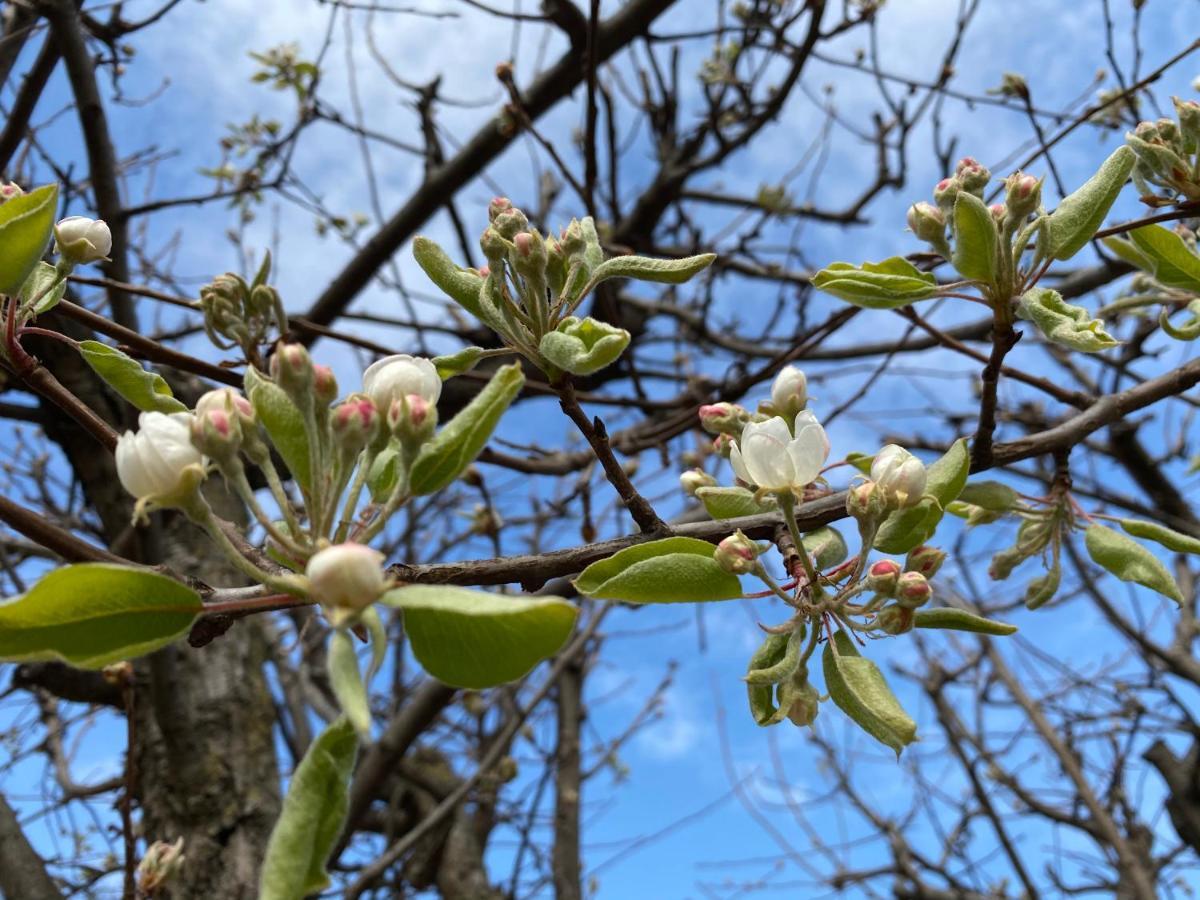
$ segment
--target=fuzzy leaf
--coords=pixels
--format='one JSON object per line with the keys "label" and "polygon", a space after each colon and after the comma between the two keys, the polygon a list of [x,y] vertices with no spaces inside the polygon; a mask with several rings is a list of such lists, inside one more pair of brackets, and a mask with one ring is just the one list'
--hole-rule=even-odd
{"label": "fuzzy leaf", "polygon": [[416,236],[412,246],[414,259],[435,285],[452,299],[477,318],[482,318],[479,297],[484,285],[484,278],[474,271],[457,266],[437,243],[423,236]]}
{"label": "fuzzy leaf", "polygon": [[622,550],[612,556],[589,565],[574,582],[580,593],[593,598],[643,603],[698,602],[740,598],[743,594],[739,579],[721,568],[713,558],[715,546],[703,540],[685,537],[672,537],[636,545]]}
{"label": "fuzzy leaf", "polygon": [[254,408],[257,418],[294,479],[306,490],[311,489],[312,479],[310,450],[303,415],[283,389],[257,372],[253,366],[248,366],[245,375],[246,396]]}
{"label": "fuzzy leaf", "polygon": [[1183,553],[1200,554],[1200,539],[1176,531],[1156,523],[1132,519],[1121,519],[1120,523],[1123,529],[1132,536],[1153,541],[1175,552]]}
{"label": "fuzzy leaf", "polygon": [[402,464],[398,447],[390,445],[376,455],[368,472],[367,484],[373,503],[384,503],[392,493],[398,481]]}
{"label": "fuzzy leaf", "polygon": [[1166,596],[1182,606],[1184,601],[1181,590],[1162,562],[1143,546],[1114,530],[1098,524],[1093,524],[1085,531],[1085,544],[1091,559],[1121,580],[1139,584]]}
{"label": "fuzzy leaf", "polygon": [[368,740],[370,736],[371,717],[367,689],[360,672],[353,638],[347,630],[339,628],[334,630],[330,638],[327,655],[327,665],[330,684],[343,714],[349,721],[358,735],[364,740]]}
{"label": "fuzzy leaf", "polygon": [[823,654],[823,669],[828,693],[835,704],[870,735],[894,750],[898,758],[903,748],[916,740],[916,725],[902,708],[891,691],[882,673],[874,663],[860,655],[853,642],[844,632],[838,631],[827,644]]}
{"label": "fuzzy leaf", "polygon": [[432,361],[440,378],[444,380],[463,374],[472,370],[485,353],[484,348],[473,346],[468,346],[452,354],[434,357]]}
{"label": "fuzzy leaf", "polygon": [[506,596],[454,587],[414,585],[391,590],[380,599],[386,605],[403,610],[405,630],[417,659],[430,674],[448,685],[479,690],[519,679],[540,662],[559,651],[572,633],[578,609],[562,598],[547,596]]}
{"label": "fuzzy leaf", "polygon": [[[776,723],[778,710],[774,702],[774,683],[760,683],[747,679],[748,702],[753,719],[760,727]],[[748,676],[757,671],[768,669],[778,664],[785,654],[789,643],[789,636],[782,634],[769,634],[750,659],[747,670]]]}
{"label": "fuzzy leaf", "polygon": [[20,291],[21,304],[36,316],[53,309],[65,295],[67,284],[66,279],[58,280],[58,271],[54,266],[39,260],[37,264],[24,283]]}
{"label": "fuzzy leaf", "polygon": [[839,564],[848,558],[848,549],[844,539],[838,531],[830,527],[825,526],[802,536],[803,545],[813,559],[815,566],[819,571]]}
{"label": "fuzzy leaf", "polygon": [[1109,156],[1094,175],[1079,188],[1064,199],[1053,213],[1043,221],[1041,233],[1041,250],[1047,259],[1067,260],[1075,255],[1094,235],[1118,196],[1134,167],[1136,156],[1128,146],[1122,146]]}
{"label": "fuzzy leaf", "polygon": [[958,439],[943,456],[926,468],[927,480],[924,499],[914,506],[893,513],[885,520],[877,533],[874,546],[882,552],[893,554],[905,553],[926,542],[933,536],[947,506],[958,497],[964,488],[970,467],[970,459],[965,439]]}
{"label": "fuzzy leaf", "polygon": [[203,608],[198,594],[178,581],[148,570],[104,563],[86,563],[62,567],[47,574],[24,595],[0,603],[0,661],[60,660],[81,668],[97,669],[115,662],[141,656],[163,647],[187,632]]}
{"label": "fuzzy leaf", "polygon": [[776,507],[756,502],[753,491],[740,487],[708,486],[696,489],[695,496],[701,501],[710,517],[719,520],[761,514],[769,511]]}
{"label": "fuzzy leaf", "polygon": [[79,350],[85,362],[115,391],[139,410],[172,413],[188,410],[186,405],[174,398],[171,389],[160,375],[144,369],[141,364],[117,349],[92,339],[79,342]]}
{"label": "fuzzy leaf", "polygon": [[325,867],[329,855],[343,827],[348,805],[348,789],[357,750],[357,738],[353,727],[344,716],[330,724],[313,742],[293,774],[280,814],[270,837],[260,877],[258,900],[300,900],[325,889],[331,882]]}
{"label": "fuzzy leaf", "polygon": [[997,227],[990,211],[981,198],[962,190],[957,197],[954,208],[954,226],[955,244],[952,260],[953,267],[967,279],[991,285],[996,281],[998,236]]}
{"label": "fuzzy leaf", "polygon": [[1134,245],[1150,263],[1150,271],[1155,280],[1166,287],[1200,293],[1200,257],[1188,247],[1180,235],[1168,228],[1152,224],[1130,231],[1129,236]]}
{"label": "fuzzy leaf", "polygon": [[1102,321],[1091,317],[1086,308],[1067,304],[1056,290],[1044,288],[1034,288],[1024,293],[1016,310],[1021,318],[1034,322],[1046,338],[1052,342],[1083,352],[1101,352],[1121,343],[1106,332]]}
{"label": "fuzzy leaf", "polygon": [[520,365],[515,363],[501,367],[477,396],[427,442],[414,462],[410,476],[410,489],[415,496],[433,493],[451,484],[482,451],[502,415],[519,393],[525,382]]}
{"label": "fuzzy leaf", "polygon": [[58,193],[58,185],[53,184],[40,187],[26,194],[15,197],[0,205],[0,294],[16,295],[46,251],[54,226]]}
{"label": "fuzzy leaf", "polygon": [[1007,485],[996,481],[983,480],[966,484],[957,497],[959,501],[993,511],[1009,511],[1020,502],[1020,497],[1014,489]]}
{"label": "fuzzy leaf", "polygon": [[632,335],[627,331],[589,317],[582,319],[572,316],[562,320],[557,329],[544,335],[539,343],[539,351],[544,358],[558,368],[576,375],[588,375],[606,367],[616,361],[629,343]]}
{"label": "fuzzy leaf", "polygon": [[937,287],[935,276],[931,273],[921,271],[903,258],[897,256],[875,263],[865,263],[859,266],[839,262],[831,264],[812,277],[814,287],[861,307],[883,309],[901,307],[936,295]]}
{"label": "fuzzy leaf", "polygon": [[1190,317],[1181,324],[1172,324],[1169,319],[1170,310],[1166,306],[1161,310],[1159,324],[1163,331],[1175,340],[1192,341],[1200,337],[1200,297],[1189,302],[1186,309]]}
{"label": "fuzzy leaf", "polygon": [[998,636],[1010,635],[1018,630],[1016,626],[987,619],[964,610],[944,607],[943,608],[921,609],[915,611],[914,626],[918,628],[956,630]]}
{"label": "fuzzy leaf", "polygon": [[1034,610],[1044,605],[1052,599],[1057,592],[1061,579],[1061,568],[1056,559],[1054,566],[1043,575],[1033,579],[1027,586],[1024,598],[1024,604],[1027,609]]}
{"label": "fuzzy leaf", "polygon": [[613,257],[597,265],[591,273],[590,284],[592,288],[609,278],[629,278],[641,281],[671,284],[685,283],[709,266],[716,258],[716,254],[708,253],[677,259],[660,259],[629,255]]}

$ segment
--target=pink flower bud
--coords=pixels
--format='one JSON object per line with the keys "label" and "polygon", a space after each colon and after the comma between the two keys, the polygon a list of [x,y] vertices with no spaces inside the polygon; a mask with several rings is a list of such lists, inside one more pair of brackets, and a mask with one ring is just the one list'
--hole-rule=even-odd
{"label": "pink flower bud", "polygon": [[949,177],[941,180],[934,188],[933,195],[935,201],[940,209],[946,211],[952,209],[957,196],[961,189],[961,185],[957,177]]}
{"label": "pink flower bud", "polygon": [[432,437],[437,423],[437,408],[418,394],[410,394],[394,401],[388,410],[387,423],[390,430],[406,447],[414,450]]}
{"label": "pink flower bud", "polygon": [[963,189],[977,196],[982,196],[984,189],[992,177],[990,171],[971,157],[964,157],[958,164],[956,171],[956,177]]}
{"label": "pink flower bud", "polygon": [[938,548],[926,545],[921,545],[909,552],[906,562],[906,570],[918,572],[927,578],[931,578],[940,570],[948,555]]}
{"label": "pink flower bud", "polygon": [[895,595],[897,602],[902,606],[908,609],[915,609],[927,603],[932,598],[932,588],[923,574],[913,571],[903,572],[898,580]]}
{"label": "pink flower bud", "polygon": [[381,418],[373,401],[365,394],[355,394],[333,409],[330,422],[331,432],[335,443],[347,454],[354,454],[373,442],[378,435],[381,427]]}
{"label": "pink flower bud", "polygon": [[513,238],[513,242],[516,247],[518,254],[523,257],[528,257],[532,251],[532,235],[527,232],[520,232]]}
{"label": "pink flower bud", "polygon": [[900,565],[891,559],[877,561],[869,567],[866,582],[869,589],[875,593],[887,596],[893,595],[902,572]]}
{"label": "pink flower bud", "polygon": [[757,544],[739,530],[721,541],[714,552],[714,559],[723,570],[732,574],[739,575],[749,573],[754,569],[760,550]]}
{"label": "pink flower bud", "polygon": [[328,406],[336,399],[338,391],[338,383],[330,367],[323,365],[313,365],[313,387],[314,395],[319,405],[323,407]]}
{"label": "pink flower bud", "polygon": [[895,636],[912,630],[914,625],[914,614],[912,610],[899,605],[889,605],[880,610],[876,618],[880,630],[887,634]]}
{"label": "pink flower bud", "polygon": [[512,209],[514,204],[506,197],[499,196],[492,199],[488,208],[488,216],[490,222],[494,222],[497,217],[502,213]]}
{"label": "pink flower bud", "polygon": [[307,400],[313,386],[313,364],[306,348],[301,343],[281,343],[277,347],[276,352],[271,356],[269,370],[273,379],[281,387],[298,403],[301,397]]}
{"label": "pink flower bud", "polygon": [[220,463],[231,461],[238,454],[242,441],[242,433],[238,419],[224,409],[212,408],[192,418],[190,435],[193,446],[202,453]]}
{"label": "pink flower bud", "polygon": [[711,434],[720,434],[739,435],[749,419],[749,414],[743,407],[727,402],[702,405],[699,409],[699,416],[702,427]]}

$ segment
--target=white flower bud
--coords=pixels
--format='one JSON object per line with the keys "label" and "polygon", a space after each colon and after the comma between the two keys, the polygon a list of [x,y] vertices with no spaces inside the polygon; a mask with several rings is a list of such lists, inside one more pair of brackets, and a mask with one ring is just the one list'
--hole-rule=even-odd
{"label": "white flower bud", "polygon": [[175,413],[143,412],[139,417],[139,428],[137,432],[128,431],[119,438],[115,451],[115,461],[118,477],[123,487],[140,501],[152,499],[165,505],[193,480],[195,469],[203,467],[203,455],[191,442],[191,425],[193,418],[190,413]]}
{"label": "white flower bud", "polygon": [[390,586],[383,570],[384,557],[382,553],[364,545],[350,542],[324,548],[309,559],[306,569],[311,597],[327,609],[358,612],[373,604]]}
{"label": "white flower bud", "polygon": [[698,488],[714,486],[718,483],[715,478],[701,469],[697,468],[692,469],[684,472],[680,476],[680,484],[686,494],[693,496]]}
{"label": "white flower bud", "polygon": [[894,444],[888,444],[876,455],[871,468],[871,477],[881,492],[896,506],[904,507],[916,504],[923,496],[926,484],[926,470],[920,460],[903,448]]}
{"label": "white flower bud", "polygon": [[378,410],[389,411],[395,402],[412,395],[418,396],[431,406],[435,406],[440,396],[442,385],[435,366],[430,360],[405,354],[397,354],[377,361],[367,368],[363,376],[363,390],[375,403]]}
{"label": "white flower bud", "polygon": [[773,382],[771,392],[771,401],[776,413],[789,420],[805,408],[808,399],[806,377],[803,371],[794,365],[788,365],[779,372]]}
{"label": "white flower bud", "polygon": [[112,246],[112,236],[108,225],[102,220],[96,220],[80,216],[72,216],[59,221],[54,229],[58,252],[71,263],[76,265],[99,261],[107,259]]}

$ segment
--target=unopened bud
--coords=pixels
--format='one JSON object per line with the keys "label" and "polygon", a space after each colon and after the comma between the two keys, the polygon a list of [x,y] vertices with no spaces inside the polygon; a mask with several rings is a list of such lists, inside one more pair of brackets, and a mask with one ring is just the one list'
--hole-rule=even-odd
{"label": "unopened bud", "polygon": [[711,434],[725,434],[733,436],[740,435],[745,425],[749,420],[749,412],[739,405],[726,402],[702,405],[699,409],[699,416],[702,427]]}
{"label": "unopened bud", "polygon": [[1011,218],[1016,221],[1023,221],[1040,206],[1041,198],[1042,180],[1030,175],[1017,172],[1009,176],[1005,183],[1006,189],[1005,202]]}
{"label": "unopened bud", "polygon": [[897,583],[895,595],[896,601],[902,606],[909,609],[915,609],[927,603],[931,598],[933,593],[932,588],[925,576],[919,572],[913,571],[907,571],[902,573]]}
{"label": "unopened bud", "polygon": [[343,619],[373,604],[390,586],[383,570],[384,555],[369,547],[355,543],[344,543],[325,548],[310,558],[306,566],[310,596],[328,610],[340,612]]}
{"label": "unopened bud", "polygon": [[793,689],[791,704],[788,709],[787,717],[795,725],[800,727],[812,724],[819,713],[820,695],[813,685],[806,680],[804,684]]}
{"label": "unopened bud", "polygon": [[54,235],[59,254],[72,265],[77,265],[106,260],[112,247],[112,237],[110,229],[106,222],[81,216],[72,216],[60,220],[54,227]]}
{"label": "unopened bud", "polygon": [[972,157],[965,157],[957,163],[956,176],[962,188],[970,193],[981,196],[991,178],[991,172]]}
{"label": "unopened bud", "polygon": [[582,253],[586,246],[586,241],[582,231],[582,227],[577,219],[573,219],[560,233],[560,240],[564,253],[570,258]]}
{"label": "unopened bud", "polygon": [[927,477],[924,465],[916,457],[900,446],[893,444],[889,444],[882,448],[873,461],[871,469],[871,477],[889,505],[902,508],[913,505],[920,501],[924,493]]}
{"label": "unopened bud", "polygon": [[547,253],[544,240],[535,228],[534,230],[518,232],[512,240],[516,249],[515,267],[518,273],[524,276],[540,276],[544,274],[547,263]]}
{"label": "unopened bud", "polygon": [[876,621],[880,630],[887,634],[895,636],[911,631],[914,626],[914,611],[899,605],[893,604],[885,607],[877,614]]}
{"label": "unopened bud", "polygon": [[699,468],[695,468],[684,472],[680,476],[680,483],[685,493],[694,497],[697,488],[715,486],[717,483],[716,479],[711,475]]}
{"label": "unopened bud", "polygon": [[238,418],[224,409],[212,408],[201,414],[194,415],[191,422],[191,444],[204,455],[210,457],[219,463],[229,462],[236,457],[242,442],[242,432]]}
{"label": "unopened bud", "polygon": [[381,417],[372,399],[364,394],[353,394],[331,411],[330,426],[334,443],[347,454],[355,454],[375,441],[381,429]]}
{"label": "unopened bud", "polygon": [[318,365],[313,365],[313,388],[314,396],[319,406],[323,408],[328,406],[337,398],[338,390],[338,384],[330,366]]}
{"label": "unopened bud", "polygon": [[712,448],[714,454],[723,459],[729,459],[731,454],[732,449],[736,442],[732,434],[723,433],[718,435],[713,439]]}
{"label": "unopened bud", "polygon": [[909,552],[905,567],[907,571],[918,572],[926,578],[931,578],[939,571],[947,557],[946,553],[938,548],[927,545],[921,545]]}
{"label": "unopened bud", "polygon": [[936,184],[932,193],[936,204],[944,213],[952,209],[958,195],[961,190],[961,185],[956,177],[949,177],[942,180]]}
{"label": "unopened bud", "polygon": [[848,514],[860,522],[866,522],[878,520],[885,512],[887,506],[884,495],[873,481],[867,481],[850,487],[847,493],[846,507]]}
{"label": "unopened bud", "polygon": [[293,400],[299,404],[301,400],[308,402],[311,398],[314,374],[312,361],[305,347],[297,343],[280,343],[270,360],[270,373],[273,380],[288,393]]}
{"label": "unopened bud", "polygon": [[757,558],[761,551],[758,545],[739,530],[719,543],[714,553],[714,559],[723,570],[732,574],[739,575],[751,572],[757,564]]}
{"label": "unopened bud", "polygon": [[867,588],[877,594],[889,597],[893,595],[902,572],[900,565],[893,560],[885,559],[876,562],[869,567],[866,580]]}
{"label": "unopened bud", "polygon": [[988,210],[994,222],[999,226],[1003,224],[1008,216],[1008,209],[1004,203],[997,203],[989,206]]}
{"label": "unopened bud", "polygon": [[488,214],[489,222],[494,222],[499,215],[514,208],[510,198],[497,196],[493,198],[489,204],[488,209]]}
{"label": "unopened bud", "polygon": [[493,226],[500,236],[512,241],[518,233],[527,231],[529,226],[528,219],[522,211],[514,207],[510,208],[499,213],[493,222]]}
{"label": "unopened bud", "polygon": [[1184,140],[1193,144],[1200,144],[1200,103],[1195,100],[1181,100],[1177,97],[1172,97],[1180,128],[1183,134]]}
{"label": "unopened bud", "polygon": [[391,431],[409,451],[414,451],[433,436],[437,422],[437,407],[416,394],[408,394],[394,400],[388,411],[387,424]]}
{"label": "unopened bud", "polygon": [[1027,558],[1026,554],[1016,547],[1010,547],[997,553],[993,556],[988,569],[988,575],[993,580],[1004,580],[1008,578],[1017,565]]}
{"label": "unopened bud", "polygon": [[483,232],[480,241],[480,248],[489,262],[491,268],[502,274],[504,260],[508,250],[507,244],[496,228],[490,227]]}
{"label": "unopened bud", "polygon": [[779,372],[773,382],[771,392],[771,403],[776,414],[791,422],[800,411],[804,410],[807,404],[807,381],[804,372],[795,365],[787,365]]}
{"label": "unopened bud", "polygon": [[939,208],[927,202],[921,202],[911,205],[907,215],[907,223],[910,230],[921,240],[927,243],[939,243],[944,241],[946,224],[945,217]]}

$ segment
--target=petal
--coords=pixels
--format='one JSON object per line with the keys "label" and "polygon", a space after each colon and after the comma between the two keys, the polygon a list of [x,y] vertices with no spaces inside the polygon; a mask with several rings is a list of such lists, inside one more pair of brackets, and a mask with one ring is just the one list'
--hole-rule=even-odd
{"label": "petal", "polygon": [[[781,440],[762,427],[748,437],[743,432],[742,453],[746,467],[752,476],[753,482],[761,487],[776,490],[788,487],[793,483],[794,468],[787,451],[787,441]],[[785,430],[786,426],[782,419],[778,420]],[[772,424],[768,421],[764,426]]]}
{"label": "petal", "polygon": [[753,484],[754,482],[745,465],[738,445],[735,443],[731,445],[729,460],[736,476],[741,480],[749,484]]}
{"label": "petal", "polygon": [[830,445],[823,428],[819,425],[809,425],[799,430],[796,438],[787,445],[787,451],[793,466],[796,485],[802,485],[810,483],[817,478],[828,456]]}

